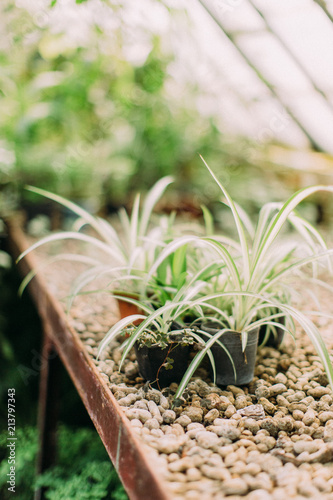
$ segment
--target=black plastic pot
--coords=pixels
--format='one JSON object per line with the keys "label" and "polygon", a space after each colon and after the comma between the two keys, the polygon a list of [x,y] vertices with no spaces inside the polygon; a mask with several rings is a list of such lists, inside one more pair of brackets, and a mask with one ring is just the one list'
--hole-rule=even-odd
{"label": "black plastic pot", "polygon": [[[267,325],[262,325],[259,329],[259,338],[258,342],[259,346],[263,345],[264,346],[274,347],[275,348],[279,348],[282,342],[284,337],[284,333],[285,333],[283,329],[278,327],[275,327],[275,332],[270,331],[269,335],[265,343],[264,344],[263,343],[266,335],[267,327]],[[285,324],[285,318],[283,317],[276,320],[279,323],[283,325]]]}
{"label": "black plastic pot", "polygon": [[[216,375],[216,383],[221,386],[234,385],[245,385],[251,382],[253,378],[258,344],[259,327],[249,332],[247,345],[244,352],[242,350],[241,333],[233,331],[224,333],[219,339],[229,352],[234,362],[236,373],[236,378],[235,376],[232,364],[227,354],[218,344],[214,344],[211,349],[215,361]],[[212,335],[217,333],[219,329],[209,327],[202,325],[201,329]],[[211,368],[211,374],[213,373]]]}
{"label": "black plastic pot", "polygon": [[[137,358],[140,375],[154,386],[160,388],[168,386],[173,382],[180,382],[188,366],[189,355],[190,349],[189,345],[183,345],[177,342],[173,342],[163,349],[161,347],[157,346],[148,347],[144,345],[140,347],[137,342],[134,345],[135,353]],[[173,360],[171,369],[166,369],[164,365],[168,357]]]}

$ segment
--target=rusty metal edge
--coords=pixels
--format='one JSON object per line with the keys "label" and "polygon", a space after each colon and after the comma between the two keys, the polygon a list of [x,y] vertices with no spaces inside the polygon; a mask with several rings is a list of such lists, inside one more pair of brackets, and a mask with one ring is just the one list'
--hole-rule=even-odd
{"label": "rusty metal edge", "polygon": [[[141,500],[149,498],[156,500],[171,500],[170,495],[165,490],[165,483],[161,482],[141,443],[135,435],[111,391],[100,377],[97,369],[86,350],[78,335],[66,322],[66,316],[60,305],[49,291],[46,283],[42,276],[37,275],[29,285],[29,290],[35,302],[45,329],[51,339],[83,402],[98,432],[110,458],[131,500]],[[7,226],[9,247],[12,255],[15,259],[28,247],[26,238],[20,226],[13,219],[5,220]],[[18,264],[20,272],[24,277],[30,270],[35,268],[35,261],[33,256],[29,254]]]}

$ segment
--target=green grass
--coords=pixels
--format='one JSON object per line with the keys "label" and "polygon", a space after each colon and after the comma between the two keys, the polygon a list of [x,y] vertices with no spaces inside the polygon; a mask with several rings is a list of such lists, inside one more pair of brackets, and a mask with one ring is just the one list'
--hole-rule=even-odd
{"label": "green grass", "polygon": [[34,491],[38,486],[47,487],[46,498],[50,500],[102,500],[106,499],[119,500],[128,500],[127,495],[114,469],[95,429],[81,428],[75,429],[65,426],[60,426],[58,434],[58,457],[56,465],[37,478],[35,474],[35,467],[38,444],[37,430],[33,427],[26,427],[17,430],[16,463],[16,490],[14,496],[7,488],[7,475],[9,471],[7,441],[7,431],[0,433],[0,496],[2,500],[17,498],[21,500],[31,500]]}

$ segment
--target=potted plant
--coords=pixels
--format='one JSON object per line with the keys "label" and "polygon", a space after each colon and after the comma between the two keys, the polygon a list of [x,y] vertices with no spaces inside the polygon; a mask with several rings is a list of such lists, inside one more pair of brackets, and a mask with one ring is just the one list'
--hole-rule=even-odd
{"label": "potted plant", "polygon": [[[163,246],[173,220],[162,221],[160,217],[157,224],[152,225],[151,220],[154,207],[168,186],[173,180],[169,175],[159,180],[150,190],[144,200],[142,208],[140,210],[140,193],[136,195],[130,217],[123,207],[118,213],[118,224],[112,224],[101,218],[95,217],[78,205],[58,195],[36,187],[28,186],[28,190],[57,202],[78,216],[71,230],[59,232],[46,236],[31,246],[19,256],[18,261],[33,250],[43,245],[57,241],[72,239],[86,244],[101,254],[100,258],[85,251],[80,255],[73,253],[61,253],[48,259],[42,266],[51,264],[56,261],[69,260],[85,263],[88,267],[86,271],[82,272],[74,284],[69,302],[69,309],[75,297],[83,288],[97,277],[111,275],[110,283],[118,302],[120,317],[125,317],[130,314],[138,311],[133,302],[127,299],[143,299],[141,282],[154,261],[155,257]],[[21,294],[39,269],[35,269],[26,276],[20,287]],[[88,225],[89,232],[83,232]]]}
{"label": "potted plant", "polygon": [[[245,355],[250,338],[258,336],[256,328],[266,325],[294,334],[295,330],[295,323],[299,323],[312,342],[325,368],[331,387],[333,387],[333,370],[327,349],[317,328],[305,314],[290,305],[289,300],[293,290],[291,284],[286,284],[283,278],[311,263],[315,270],[317,264],[324,261],[331,271],[330,257],[333,251],[328,249],[324,240],[320,234],[312,225],[297,214],[295,210],[299,203],[312,194],[321,191],[333,192],[333,186],[314,186],[302,189],[293,195],[283,204],[266,204],[260,212],[256,228],[251,225],[241,209],[236,205],[210,168],[205,164],[221,191],[232,212],[238,237],[239,252],[233,252],[212,236],[204,239],[210,246],[214,247],[224,264],[223,291],[218,293],[218,278],[207,290],[214,293],[206,297],[205,301],[213,303],[219,302],[219,309],[224,313],[217,316],[221,326],[213,336],[207,340],[205,348],[194,358],[179,387],[177,397],[181,394],[189,379],[202,360],[204,355],[214,346],[216,338],[222,342],[227,333],[236,332],[241,338],[241,348]],[[274,244],[287,220],[291,223],[306,243],[307,256],[297,257],[295,250],[299,245],[298,241],[290,245],[281,245],[278,249]],[[219,368],[218,358],[215,354],[215,365]],[[243,363],[247,361],[243,356]],[[233,245],[232,250],[238,247]]]}
{"label": "potted plant", "polygon": [[[214,262],[220,269],[220,274],[214,273],[200,290],[200,296],[180,297],[145,316],[141,325],[134,330],[124,349],[123,358],[148,326],[168,313],[169,321],[176,321],[179,316],[193,311],[200,323],[196,330],[191,330],[194,338],[204,346],[193,359],[180,384],[176,397],[180,396],[193,373],[200,364],[207,353],[210,357],[214,378],[222,368],[221,379],[226,386],[227,380],[223,379],[225,368],[225,355],[229,359],[233,373],[229,383],[239,383],[237,379],[249,382],[251,374],[242,379],[240,375],[243,368],[249,363],[246,349],[256,345],[258,334],[258,327],[268,325],[294,335],[296,322],[300,324],[313,343],[322,361],[331,385],[333,381],[333,370],[326,347],[317,328],[305,314],[290,305],[289,300],[292,290],[291,285],[285,283],[284,278],[308,264],[315,265],[324,260],[329,267],[332,250],[328,250],[326,243],[317,230],[295,212],[296,207],[307,197],[320,190],[332,192],[333,186],[314,186],[300,190],[288,199],[283,205],[275,204],[267,204],[261,209],[255,230],[241,209],[234,202],[208,166],[206,166],[222,192],[232,212],[239,241],[222,241],[217,237],[211,236],[199,237],[190,235],[178,238],[163,250],[153,266],[150,275],[163,263],[170,253],[184,245],[194,244],[207,247],[207,260],[211,261],[212,255],[208,248],[216,253]],[[295,251],[300,242],[289,245],[273,246],[287,221],[293,225],[305,242],[308,255],[299,257]],[[234,338],[239,354],[231,354],[230,338]],[[207,320],[219,323],[219,328],[213,329],[204,327]],[[105,346],[116,330],[111,330],[102,343],[101,348]],[[223,350],[223,359],[219,361],[218,350]],[[240,358],[240,367],[235,364],[236,357]]]}
{"label": "potted plant", "polygon": [[[111,275],[110,290],[113,294],[118,283],[118,298],[136,306],[141,313],[127,317],[110,329],[101,344],[100,351],[116,336],[124,330],[128,336],[123,345],[123,360],[135,344],[138,352],[144,347],[165,349],[156,379],[161,375],[162,369],[173,366],[169,355],[177,344],[189,344],[196,342],[202,347],[187,367],[184,361],[185,373],[179,385],[177,396],[181,395],[191,376],[207,354],[211,363],[213,378],[223,385],[227,384],[223,374],[227,359],[231,367],[231,383],[248,383],[252,375],[241,376],[244,367],[249,368],[249,347],[256,346],[259,328],[267,325],[295,335],[295,323],[299,323],[311,339],[323,363],[331,385],[333,381],[333,371],[326,347],[316,327],[305,314],[290,305],[289,298],[292,294],[292,287],[284,281],[285,277],[309,264],[314,268],[324,261],[330,267],[331,252],[318,231],[295,212],[299,203],[312,194],[322,190],[332,192],[333,186],[315,186],[299,190],[283,204],[270,203],[261,208],[255,229],[243,210],[235,203],[206,163],[205,165],[222,192],[224,202],[231,210],[238,239],[233,239],[207,230],[204,236],[197,234],[173,235],[158,228],[155,233],[148,233],[148,222],[157,194],[161,194],[170,180],[163,179],[153,189],[148,204],[140,216],[138,197],[134,205],[131,217],[122,215],[122,224],[127,235],[138,235],[139,246],[130,243],[130,252],[125,255],[115,230],[104,221],[94,218],[78,207],[58,196],[47,193],[50,198],[72,208],[82,219],[76,229],[87,223],[95,229],[103,240],[75,231],[51,235],[33,245],[19,257],[47,242],[70,238],[90,243],[111,258],[112,264],[87,261],[89,269],[80,276],[78,284],[72,293],[73,297],[99,273]],[[304,241],[307,255],[297,256],[298,242],[276,246],[276,242],[287,222],[291,223]],[[127,296],[123,296],[126,282],[134,287]],[[209,212],[203,209],[207,228],[211,224]],[[237,355],[233,352],[229,338],[235,339]],[[73,260],[81,257],[83,261],[91,257],[72,255]],[[224,360],[219,361],[219,350],[223,351]],[[236,358],[240,358],[240,366],[235,365]],[[24,285],[31,279],[31,275],[26,278]],[[35,192],[44,193],[32,187]]]}

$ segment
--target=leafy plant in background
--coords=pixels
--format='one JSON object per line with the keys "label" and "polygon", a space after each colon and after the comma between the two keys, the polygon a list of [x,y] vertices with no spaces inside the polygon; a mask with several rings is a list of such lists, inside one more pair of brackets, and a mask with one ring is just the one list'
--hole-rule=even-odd
{"label": "leafy plant in background", "polygon": [[[0,129],[2,133],[0,167],[4,156],[5,184],[15,184],[20,188],[25,184],[37,184],[41,187],[64,195],[74,200],[83,200],[93,206],[98,203],[111,210],[124,203],[125,196],[130,191],[141,189],[169,173],[184,172],[184,181],[189,182],[188,172],[193,170],[186,165],[196,160],[197,146],[211,143],[217,135],[210,119],[201,117],[194,106],[183,104],[164,90],[172,57],[162,51],[159,38],[151,33],[146,33],[151,49],[145,61],[135,66],[128,62],[121,40],[124,35],[119,27],[110,44],[110,34],[91,30],[89,47],[75,46],[66,38],[66,34],[52,35],[48,29],[41,30],[31,22],[35,39],[26,45],[23,38],[13,36],[13,44],[7,53],[4,48],[0,54],[4,71],[0,79],[3,90],[0,100],[3,111],[0,120]],[[27,25],[30,15],[22,9],[8,10],[1,19],[7,30],[15,35],[21,25]],[[196,91],[187,87],[187,94],[195,99]],[[185,136],[183,130],[191,130]]]}
{"label": "leafy plant in background", "polygon": [[[221,165],[219,173],[232,181],[229,186],[247,197],[247,208],[253,209],[254,201],[248,199],[248,182],[256,182],[257,193],[263,175],[269,175],[270,182],[260,192],[262,196],[272,184],[272,174],[259,170],[249,163],[247,152],[251,147],[240,145],[243,140],[221,139],[221,131],[218,126],[220,118],[200,115],[196,105],[202,91],[192,82],[186,82],[186,89],[171,76],[170,69],[174,63],[174,56],[164,50],[163,39],[147,30],[144,36],[151,48],[145,59],[134,65],[127,58],[126,20],[120,19],[120,27],[106,34],[98,24],[91,27],[88,44],[70,41],[65,33],[53,34],[48,26],[39,30],[26,10],[14,8],[12,0],[6,0],[7,9],[3,9],[1,22],[12,43],[0,49],[0,57],[3,70],[0,81],[3,91],[0,95],[1,115],[0,169],[3,175],[0,184],[0,200],[2,191],[19,205],[22,200],[17,194],[25,184],[33,184],[85,204],[91,210],[113,211],[125,203],[128,193],[144,189],[163,176],[173,174],[183,195],[171,205],[180,209],[197,211],[201,200],[210,203],[215,197],[214,185],[203,178],[197,153],[199,149],[212,164]],[[27,207],[33,211],[35,198],[24,199]],[[109,6],[111,13],[114,6],[111,1]],[[267,196],[275,196],[276,189]],[[186,100],[180,98],[186,91]],[[119,8],[115,15],[122,16]],[[197,198],[193,203],[193,192]]]}
{"label": "leafy plant in background", "polygon": [[[38,188],[31,187],[27,188],[33,192],[41,195],[59,203],[67,208],[79,217],[74,224],[73,231],[58,232],[44,237],[30,247],[20,255],[19,260],[33,250],[45,244],[67,239],[71,239],[86,243],[101,252],[105,257],[99,260],[88,255],[81,255],[61,253],[47,260],[46,264],[50,264],[58,260],[68,259],[85,263],[90,266],[88,270],[82,273],[72,293],[72,300],[80,290],[97,276],[112,274],[113,290],[120,283],[122,293],[128,288],[125,282],[130,281],[130,292],[136,294],[139,288],[136,284],[149,270],[157,252],[163,247],[166,228],[158,224],[152,228],[151,220],[153,209],[167,187],[173,180],[170,176],[161,179],[151,188],[144,201],[142,208],[140,210],[140,193],[135,197],[131,218],[124,208],[119,211],[119,218],[120,228],[112,225],[102,218],[95,217],[78,205],[60,196]],[[38,270],[31,271],[22,282],[20,289],[21,294]],[[96,235],[91,235],[80,231],[86,225],[93,229]],[[122,234],[118,235],[119,228]]]}

